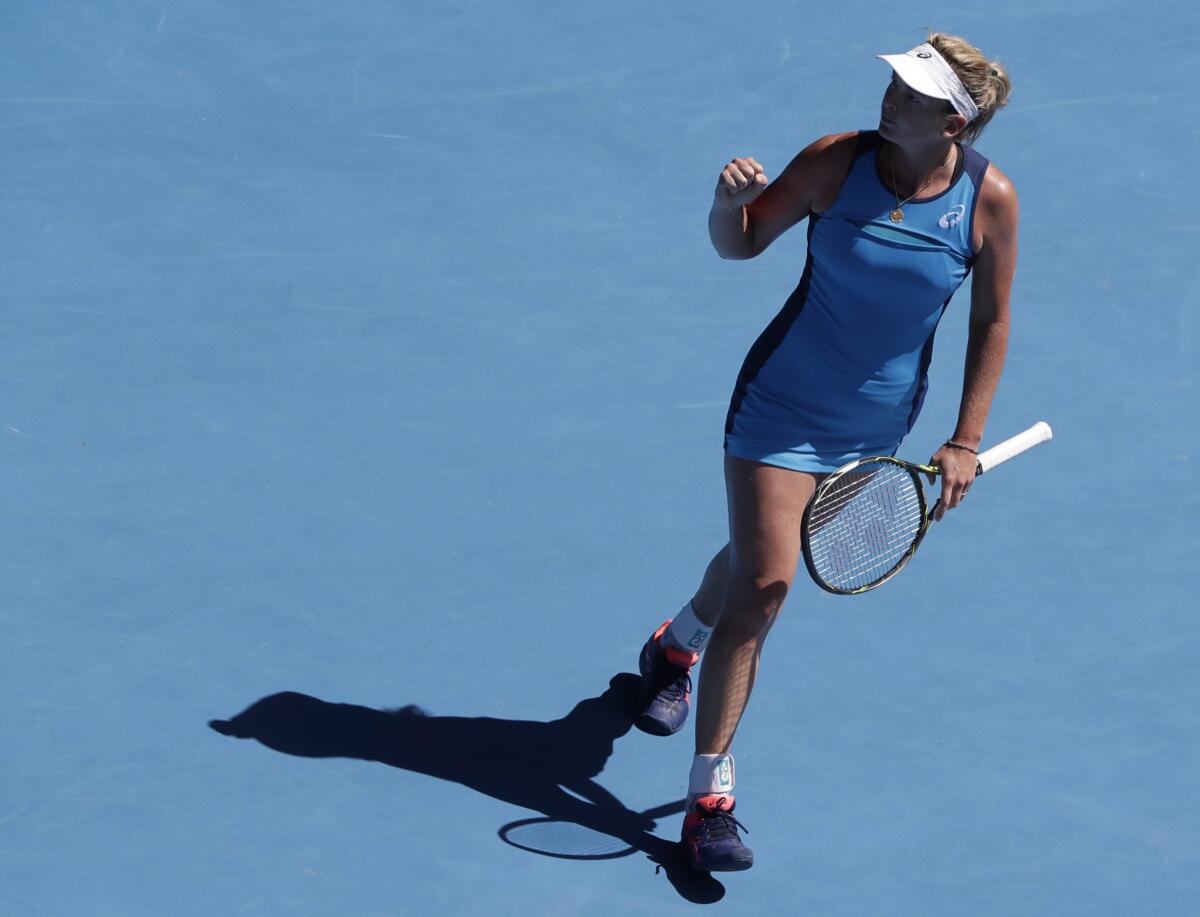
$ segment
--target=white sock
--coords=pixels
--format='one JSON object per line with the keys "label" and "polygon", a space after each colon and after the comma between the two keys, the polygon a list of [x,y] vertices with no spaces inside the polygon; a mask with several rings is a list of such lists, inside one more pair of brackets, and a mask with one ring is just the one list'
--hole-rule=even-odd
{"label": "white sock", "polygon": [[669,644],[687,652],[701,653],[713,629],[704,624],[696,615],[691,601],[689,601],[674,618],[663,636]]}
{"label": "white sock", "polygon": [[709,795],[731,795],[734,787],[734,760],[732,755],[705,755],[699,754],[694,757],[689,777],[688,800],[689,804],[699,797]]}

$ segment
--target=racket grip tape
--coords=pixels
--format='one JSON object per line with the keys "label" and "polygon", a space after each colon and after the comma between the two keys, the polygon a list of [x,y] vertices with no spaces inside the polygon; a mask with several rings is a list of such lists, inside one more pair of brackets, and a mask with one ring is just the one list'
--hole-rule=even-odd
{"label": "racket grip tape", "polygon": [[1039,421],[1028,429],[990,448],[978,456],[977,474],[982,474],[1002,463],[1034,447],[1050,440],[1053,435],[1051,427],[1044,421]]}

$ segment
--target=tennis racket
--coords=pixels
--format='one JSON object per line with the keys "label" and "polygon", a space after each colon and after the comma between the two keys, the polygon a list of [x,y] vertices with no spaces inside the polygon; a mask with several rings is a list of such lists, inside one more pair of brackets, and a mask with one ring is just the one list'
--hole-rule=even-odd
{"label": "tennis racket", "polygon": [[[814,581],[828,592],[851,596],[876,588],[897,575],[914,555],[931,524],[933,507],[928,507],[920,474],[941,474],[937,466],[912,463],[886,456],[865,457],[839,468],[819,485],[804,514],[802,525],[803,558]],[[1052,429],[1041,420],[1027,430],[979,454],[976,475],[981,475],[1002,463],[1052,438]]]}

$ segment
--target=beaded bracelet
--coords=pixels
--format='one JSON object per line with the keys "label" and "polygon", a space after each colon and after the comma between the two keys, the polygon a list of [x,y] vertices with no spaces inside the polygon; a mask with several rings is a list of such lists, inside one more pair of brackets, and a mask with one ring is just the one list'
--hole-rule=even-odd
{"label": "beaded bracelet", "polygon": [[966,445],[952,440],[947,440],[943,445],[953,448],[969,452],[973,455],[978,455],[977,450]]}

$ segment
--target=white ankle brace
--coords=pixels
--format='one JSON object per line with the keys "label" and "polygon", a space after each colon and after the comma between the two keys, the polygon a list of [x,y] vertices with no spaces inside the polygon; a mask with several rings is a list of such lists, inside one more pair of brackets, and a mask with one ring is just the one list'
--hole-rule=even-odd
{"label": "white ankle brace", "polygon": [[688,797],[690,801],[701,796],[716,794],[730,794],[735,786],[734,771],[734,758],[729,754],[722,755],[698,755],[694,757],[689,778],[689,788]]}
{"label": "white ankle brace", "polygon": [[663,636],[669,644],[685,651],[699,654],[703,649],[713,629],[698,620],[690,600],[674,618]]}

